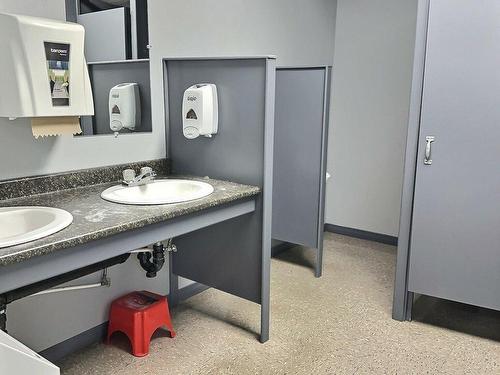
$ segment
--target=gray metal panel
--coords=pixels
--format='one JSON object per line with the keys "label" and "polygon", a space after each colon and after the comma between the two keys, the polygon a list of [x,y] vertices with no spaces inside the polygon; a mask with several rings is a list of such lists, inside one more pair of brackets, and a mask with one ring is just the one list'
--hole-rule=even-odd
{"label": "gray metal panel", "polygon": [[262,280],[261,285],[261,321],[260,342],[263,343],[269,340],[270,330],[270,278],[272,235],[272,203],[273,199],[274,135],[275,97],[276,75],[276,59],[266,59],[266,73],[264,121],[264,165],[263,176],[264,180],[263,184],[264,188],[263,195],[262,240],[261,244],[262,248],[261,273]]}
{"label": "gray metal panel", "polygon": [[[204,284],[261,304],[261,247],[256,252],[256,241],[260,246],[261,219],[260,214],[256,212],[246,217],[238,218],[191,233],[174,239],[178,250],[173,256],[173,272],[177,275]],[[258,242],[253,234],[259,231]]]}
{"label": "gray metal panel", "polygon": [[85,56],[88,62],[115,60],[124,60],[130,57],[130,40],[128,40],[129,17],[128,10],[124,7],[77,15],[77,22],[85,27]]}
{"label": "gray metal panel", "polygon": [[[137,4],[138,4],[137,0],[130,0],[129,3],[130,13],[129,11],[130,17],[130,28],[131,50],[131,59],[138,59],[137,42],[138,33],[137,26]],[[148,1],[144,1],[145,4]]]}
{"label": "gray metal panel", "polygon": [[149,58],[149,51],[148,44],[149,46],[148,9],[148,4],[147,0],[131,0],[130,5],[132,13],[132,8],[135,8],[135,22],[131,22],[131,27],[135,27],[135,36],[133,33],[131,38],[135,37],[135,44],[133,41],[133,47],[136,48],[136,58]]}
{"label": "gray metal panel", "polygon": [[[263,194],[257,198],[256,211],[251,215],[215,225],[176,239],[178,251],[173,257],[173,270],[176,274],[262,304],[269,298],[261,293],[268,293],[268,279],[263,271],[269,265],[271,240],[263,224],[271,226],[264,218],[269,215],[272,184],[266,176],[272,169],[272,135],[273,117],[268,113],[273,109],[274,97],[269,98],[274,87],[274,70],[267,58],[203,59],[167,59],[164,75],[167,97],[168,151],[173,160],[173,173],[207,175],[259,186],[264,188]],[[187,87],[200,82],[216,83],[218,89],[219,107],[219,133],[210,139],[202,137],[190,141],[183,137],[181,112],[183,92]]]}
{"label": "gray metal panel", "polygon": [[[249,59],[247,60],[229,60],[167,61],[169,124],[169,135],[168,144],[169,154],[173,161],[173,173],[187,173],[200,176],[207,175],[213,178],[219,178],[246,184],[263,186],[264,146],[265,67],[265,59]],[[203,82],[215,83],[217,87],[219,106],[219,125],[218,134],[211,138],[202,137],[192,140],[185,139],[182,132],[182,117],[181,112],[183,93],[185,89],[194,84]]]}
{"label": "gray metal panel", "polygon": [[[113,134],[109,126],[109,92],[112,87],[120,83],[129,82],[135,82],[139,84],[140,97],[141,103],[141,125],[135,132],[152,132],[152,126],[151,96],[150,81],[150,69],[149,60],[143,60],[141,61],[134,61],[112,62],[100,64],[89,64],[89,72],[91,80],[94,101],[95,115],[91,117],[93,126],[93,135],[109,134]],[[84,117],[82,121],[88,121],[88,117]],[[124,128],[123,133],[130,132]],[[89,134],[84,131],[84,135],[91,135]]]}
{"label": "gray metal panel", "polygon": [[411,300],[412,296],[408,294],[407,278],[409,254],[411,222],[413,206],[413,199],[416,165],[416,158],[418,143],[418,135],[420,123],[420,117],[425,58],[429,0],[423,0],[418,2],[414,59],[408,126],[406,145],[404,170],[399,228],[396,271],[393,302],[393,306],[392,317],[397,320],[410,319],[410,311],[406,308],[411,305]]}
{"label": "gray metal panel", "polygon": [[328,144],[329,115],[330,111],[329,105],[331,100],[331,85],[332,67],[325,67],[326,71],[325,73],[324,102],[323,124],[322,139],[322,144],[320,174],[320,198],[318,204],[318,243],[315,270],[315,277],[321,277],[323,268],[323,243],[325,228],[326,181],[327,166]]}
{"label": "gray metal panel", "polygon": [[38,257],[22,262],[0,268],[0,293],[6,292],[74,270],[126,253],[132,250],[146,246],[152,243],[181,235],[227,220],[251,213],[255,210],[255,200],[246,200],[218,207],[148,226],[77,246],[73,248],[55,252],[45,256]]}
{"label": "gray metal panel", "polygon": [[318,232],[322,197],[323,166],[324,122],[325,108],[327,67],[308,69],[278,69],[276,76],[276,98],[274,170],[273,207],[273,238],[294,243],[316,248],[319,244]]}
{"label": "gray metal panel", "polygon": [[[409,279],[409,291],[500,310],[500,175],[499,171],[500,149],[500,107],[497,102],[500,91],[500,74],[498,68],[500,57],[500,30],[498,23],[500,4],[497,0],[482,0],[480,6],[468,0],[442,0],[430,2],[429,20],[419,144],[411,240]],[[425,136],[436,136],[432,147],[432,165],[424,165]]]}
{"label": "gray metal panel", "polygon": [[66,21],[71,22],[77,22],[78,9],[77,4],[77,0],[65,0]]}

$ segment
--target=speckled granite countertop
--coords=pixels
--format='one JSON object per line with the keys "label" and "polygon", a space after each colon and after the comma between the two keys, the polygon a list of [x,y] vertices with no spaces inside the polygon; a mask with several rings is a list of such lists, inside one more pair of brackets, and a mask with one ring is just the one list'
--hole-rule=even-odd
{"label": "speckled granite countertop", "polygon": [[99,184],[12,199],[0,200],[0,207],[13,206],[47,206],[65,209],[73,215],[74,221],[70,226],[50,236],[24,244],[0,249],[0,267],[19,262],[35,257],[40,256],[130,230],[139,228],[238,200],[248,198],[257,195],[261,191],[258,187],[205,178],[188,177],[194,179],[210,183],[215,189],[211,195],[194,201],[176,204],[143,206],[117,204],[103,200],[100,196],[101,192],[107,188],[117,184],[117,182]]}

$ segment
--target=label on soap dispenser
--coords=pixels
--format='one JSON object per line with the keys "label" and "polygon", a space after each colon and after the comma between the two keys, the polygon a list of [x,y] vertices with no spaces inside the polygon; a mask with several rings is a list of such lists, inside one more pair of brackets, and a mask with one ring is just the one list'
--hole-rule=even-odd
{"label": "label on soap dispenser", "polygon": [[44,42],[47,65],[47,69],[50,87],[50,93],[53,106],[70,106],[70,69],[69,65],[70,49],[70,44],[48,42]]}

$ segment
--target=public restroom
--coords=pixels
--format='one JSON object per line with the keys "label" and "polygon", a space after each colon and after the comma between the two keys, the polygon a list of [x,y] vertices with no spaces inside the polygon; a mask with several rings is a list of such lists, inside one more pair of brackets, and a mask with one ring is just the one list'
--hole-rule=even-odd
{"label": "public restroom", "polygon": [[253,0],[0,0],[0,331],[0,374],[403,374],[500,374],[500,81],[500,3],[494,0]]}

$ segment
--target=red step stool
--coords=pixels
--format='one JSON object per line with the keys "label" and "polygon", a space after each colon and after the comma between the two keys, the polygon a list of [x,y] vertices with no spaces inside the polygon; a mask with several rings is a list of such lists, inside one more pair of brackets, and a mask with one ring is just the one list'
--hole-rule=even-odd
{"label": "red step stool", "polygon": [[111,336],[115,331],[120,331],[126,334],[130,341],[132,346],[132,354],[137,357],[146,356],[149,352],[149,346],[151,337],[158,328],[164,326],[169,330],[171,338],[175,337],[175,333],[171,321],[168,304],[166,297],[153,293],[145,291],[139,292],[132,292],[113,301],[111,305],[107,337],[107,342],[109,345]]}

